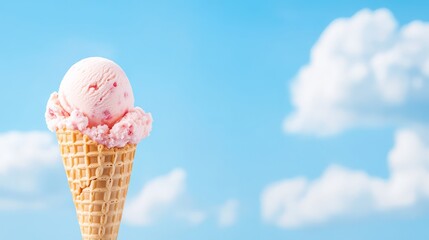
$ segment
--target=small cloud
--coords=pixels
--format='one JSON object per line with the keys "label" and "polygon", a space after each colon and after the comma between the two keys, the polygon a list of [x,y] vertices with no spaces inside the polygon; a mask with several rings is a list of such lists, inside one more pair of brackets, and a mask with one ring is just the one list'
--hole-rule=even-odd
{"label": "small cloud", "polygon": [[284,120],[284,128],[286,132],[319,135],[329,135],[339,133],[346,129],[357,126],[371,126],[389,123],[394,125],[406,123],[415,123],[428,117],[420,109],[429,107],[429,37],[429,24],[421,21],[414,21],[402,27],[398,27],[397,21],[388,9],[373,10],[363,9],[350,18],[340,18],[333,21],[323,32],[311,50],[310,62],[301,68],[295,77],[291,86],[292,103],[295,110]]}
{"label": "small cloud", "polygon": [[325,170],[321,177],[311,181],[303,177],[288,179],[268,185],[261,195],[261,204],[262,216],[265,221],[284,228],[292,228],[329,221],[337,217],[367,214],[374,212],[381,212],[414,207],[420,202],[429,199],[429,140],[423,134],[413,130],[406,129],[396,132],[395,144],[388,157],[390,176],[386,179],[370,176],[366,172],[347,169],[343,167],[334,165]]}
{"label": "small cloud", "polygon": [[32,131],[33,132],[12,132],[0,133],[0,189],[15,192],[33,192],[38,189],[39,179],[39,173],[46,168],[50,168],[61,163],[61,159],[59,152],[58,145],[52,133]]}
{"label": "small cloud", "polygon": [[47,132],[14,132],[0,133],[0,174],[4,174],[8,172],[30,169],[38,169],[41,167],[48,166],[56,163],[60,160],[58,145],[51,133]]}
{"label": "small cloud", "polygon": [[137,196],[128,200],[124,210],[124,221],[132,225],[139,226],[147,226],[155,223],[163,218],[169,218],[188,223],[193,226],[201,224],[209,218],[216,217],[220,227],[227,227],[233,225],[237,220],[239,203],[236,199],[231,199],[225,202],[218,210],[196,209],[186,192],[186,171],[180,168],[176,168],[169,173],[155,178],[147,183]]}
{"label": "small cloud", "polygon": [[46,206],[43,202],[37,201],[23,201],[16,199],[7,199],[5,198],[1,199],[0,197],[0,211],[9,211],[28,210],[39,210],[45,208]]}
{"label": "small cloud", "polygon": [[207,214],[203,211],[193,210],[191,211],[183,211],[183,212],[179,214],[179,217],[184,219],[188,222],[193,225],[197,225],[202,223],[207,217]]}
{"label": "small cloud", "polygon": [[182,169],[178,168],[165,175],[156,178],[148,182],[143,188],[139,195],[134,198],[129,200],[124,210],[124,220],[131,224],[144,226],[154,222],[164,210],[174,205],[178,201],[180,196],[184,193],[186,180],[186,172]]}
{"label": "small cloud", "polygon": [[219,226],[224,227],[228,227],[233,225],[236,223],[238,215],[239,201],[235,199],[231,199],[227,201],[220,207],[218,214],[218,222]]}

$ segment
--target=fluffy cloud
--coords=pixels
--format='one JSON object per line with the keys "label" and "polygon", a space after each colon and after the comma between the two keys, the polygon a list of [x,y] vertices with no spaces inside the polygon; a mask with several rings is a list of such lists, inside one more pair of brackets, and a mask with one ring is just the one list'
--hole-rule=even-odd
{"label": "fluffy cloud", "polygon": [[124,210],[124,220],[131,225],[140,226],[147,226],[155,223],[163,218],[171,218],[194,225],[202,224],[207,218],[216,218],[220,227],[228,227],[234,225],[237,219],[239,202],[233,198],[228,200],[218,208],[200,210],[196,209],[189,203],[193,202],[186,193],[186,171],[178,167],[167,174],[155,178],[146,183],[140,193],[135,197],[128,200]]}
{"label": "fluffy cloud", "polygon": [[239,204],[238,200],[234,199],[231,199],[227,201],[220,207],[218,215],[218,222],[219,226],[224,227],[228,227],[234,225],[237,220],[238,210]]}
{"label": "fluffy cloud", "polygon": [[345,129],[356,126],[367,126],[386,123],[398,125],[418,121],[422,117],[421,106],[429,107],[429,45],[429,24],[418,21],[412,22],[400,28],[391,13],[386,8],[374,11],[366,10],[360,11],[350,18],[344,18],[333,21],[324,31],[312,49],[309,63],[300,69],[293,82],[291,87],[294,112],[285,119],[284,128],[287,132],[292,132],[322,135],[326,135],[338,133]]}
{"label": "fluffy cloud", "polygon": [[125,219],[130,223],[136,225],[147,225],[153,222],[159,213],[162,210],[174,204],[183,193],[185,188],[186,172],[182,169],[175,169],[166,175],[157,177],[146,184],[138,196],[133,199],[130,199],[127,204],[125,210]]}
{"label": "fluffy cloud", "polygon": [[52,133],[46,132],[9,132],[0,134],[0,188],[4,190],[19,192],[29,192],[37,190],[38,179],[37,175],[44,169],[48,168],[61,163],[58,146]]}
{"label": "fluffy cloud", "polygon": [[47,132],[9,132],[0,134],[0,174],[3,174],[7,172],[25,169],[31,169],[38,168],[58,162],[59,154],[58,146],[52,134]]}
{"label": "fluffy cloud", "polygon": [[30,201],[23,201],[15,199],[6,199],[8,198],[1,199],[0,197],[0,211],[7,211],[26,210],[37,210],[42,209],[46,207],[46,205],[44,202],[36,201],[28,202]]}
{"label": "fluffy cloud", "polygon": [[388,179],[369,176],[363,171],[350,170],[340,166],[331,166],[324,172],[320,178],[311,181],[303,177],[281,181],[267,186],[261,195],[262,215],[266,221],[285,228],[290,228],[327,221],[336,217],[375,212],[380,212],[416,206],[421,201],[429,199],[429,140],[423,137],[426,133],[419,135],[416,131],[404,129],[396,132],[395,144],[388,156],[390,175]]}
{"label": "fluffy cloud", "polygon": [[181,211],[178,215],[178,217],[185,220],[191,224],[193,225],[197,225],[203,222],[207,217],[207,213],[203,211],[197,210],[184,210],[186,211]]}
{"label": "fluffy cloud", "polygon": [[178,168],[165,175],[157,177],[146,184],[141,191],[135,198],[128,201],[125,208],[124,219],[129,223],[133,225],[139,225],[143,226],[148,225],[154,222],[168,209],[176,208],[172,210],[176,216],[180,218],[186,220],[192,224],[200,224],[205,218],[205,213],[201,211],[191,210],[184,210],[183,206],[178,206],[180,202],[180,198],[184,195],[186,184],[186,172],[182,169]]}

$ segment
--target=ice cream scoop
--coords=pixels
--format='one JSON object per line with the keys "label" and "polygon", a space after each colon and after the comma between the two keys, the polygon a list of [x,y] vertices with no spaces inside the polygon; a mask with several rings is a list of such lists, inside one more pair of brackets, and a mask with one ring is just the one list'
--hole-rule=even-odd
{"label": "ice cream scoop", "polygon": [[108,147],[122,147],[129,143],[135,144],[145,137],[151,132],[152,118],[150,113],[145,113],[140,107],[134,107],[134,98],[132,89],[129,81],[122,68],[112,61],[101,57],[90,57],[82,60],[74,64],[66,73],[60,85],[58,93],[54,91],[48,101],[45,116],[48,127],[51,131],[56,131],[62,129],[78,130],[87,135],[93,140]]}
{"label": "ice cream scoop", "polygon": [[90,127],[98,125],[105,124],[110,127],[130,110],[134,107],[134,97],[130,83],[122,68],[112,61],[101,57],[91,57],[82,60],[74,64],[65,75],[59,88],[58,97],[60,103],[67,112],[71,112],[75,109],[77,109],[88,117]]}

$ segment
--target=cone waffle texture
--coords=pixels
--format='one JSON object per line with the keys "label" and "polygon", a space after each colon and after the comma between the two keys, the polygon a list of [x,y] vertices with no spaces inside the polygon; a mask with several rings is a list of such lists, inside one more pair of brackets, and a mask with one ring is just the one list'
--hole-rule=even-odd
{"label": "cone waffle texture", "polygon": [[117,239],[119,228],[129,183],[136,146],[135,144],[129,144],[121,148],[107,148],[103,145],[97,143],[78,131],[68,130],[57,130],[57,136],[64,165],[69,185],[75,206],[82,236],[86,240],[112,240]]}

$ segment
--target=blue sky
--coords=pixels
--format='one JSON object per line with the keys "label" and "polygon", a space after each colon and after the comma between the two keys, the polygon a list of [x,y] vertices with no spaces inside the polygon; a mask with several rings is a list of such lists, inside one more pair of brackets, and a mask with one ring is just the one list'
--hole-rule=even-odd
{"label": "blue sky", "polygon": [[[414,179],[409,188],[417,190],[409,192],[398,186],[409,179],[403,170],[411,166],[429,166],[426,155],[429,145],[423,135],[429,116],[423,112],[429,101],[424,95],[428,89],[425,62],[429,57],[428,44],[422,41],[429,31],[419,25],[411,37],[402,37],[401,33],[414,19],[429,24],[426,8],[418,1],[305,2],[301,1],[177,1],[163,1],[119,3],[92,1],[56,2],[18,2],[1,2],[0,13],[0,69],[3,92],[0,96],[0,107],[4,110],[0,123],[0,142],[10,144],[0,150],[0,180],[8,184],[0,184],[0,222],[3,236],[8,239],[78,239],[80,235],[73,205],[60,159],[52,150],[56,147],[53,133],[48,132],[44,119],[45,106],[50,93],[57,90],[64,74],[73,63],[85,57],[100,56],[112,59],[124,69],[134,89],[135,104],[152,113],[154,120],[152,135],[139,144],[127,201],[136,211],[122,222],[120,239],[366,239],[426,239],[429,191],[423,181],[425,176]],[[369,69],[370,75],[350,74],[351,78],[364,84],[354,84],[347,76],[357,61],[349,50],[357,49],[362,44],[358,63]],[[148,190],[151,184],[175,193],[163,204]],[[345,30],[335,30],[331,23],[338,18],[355,19],[356,26],[347,21]],[[320,67],[310,58],[312,49],[326,50],[329,54],[313,54],[327,64]],[[286,121],[301,110],[307,113],[297,120],[298,124],[288,128]],[[298,176],[306,183],[297,189],[305,195],[293,193],[290,186]],[[398,22],[391,36],[381,36],[391,20]],[[12,139],[27,139],[33,147],[21,149]],[[325,69],[338,66],[345,74],[334,77]],[[330,166],[340,166],[339,174],[326,172]],[[417,46],[419,54],[407,50],[408,43]],[[377,39],[365,45],[370,36],[380,36],[386,41]],[[306,65],[310,69],[309,78],[300,72]],[[329,94],[323,94],[324,85],[336,90]],[[142,216],[146,216],[150,223],[135,223]],[[326,45],[319,41],[324,34],[330,36]],[[17,151],[35,153],[42,157],[30,157]],[[342,122],[336,122],[345,111],[348,117]],[[365,16],[355,14],[366,8],[370,9]],[[338,59],[344,60],[345,66],[333,64]],[[336,44],[329,45],[329,39],[339,40]],[[332,183],[330,178],[345,175]],[[380,184],[379,179],[393,179]],[[273,214],[263,206],[273,207]],[[385,12],[375,12],[380,8],[386,8]],[[398,178],[389,177],[398,172]],[[379,47],[374,50],[366,45]]]}

